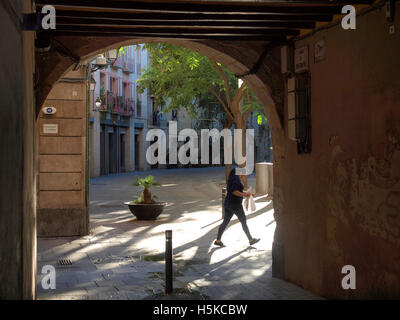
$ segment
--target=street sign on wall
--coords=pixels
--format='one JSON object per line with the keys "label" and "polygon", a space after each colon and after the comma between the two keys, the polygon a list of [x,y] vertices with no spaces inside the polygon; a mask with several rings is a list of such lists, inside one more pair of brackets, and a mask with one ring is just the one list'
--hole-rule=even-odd
{"label": "street sign on wall", "polygon": [[294,59],[295,65],[295,71],[296,73],[301,72],[308,70],[308,65],[309,67],[308,60],[308,46],[303,46],[305,47],[302,47],[295,49],[295,55]]}

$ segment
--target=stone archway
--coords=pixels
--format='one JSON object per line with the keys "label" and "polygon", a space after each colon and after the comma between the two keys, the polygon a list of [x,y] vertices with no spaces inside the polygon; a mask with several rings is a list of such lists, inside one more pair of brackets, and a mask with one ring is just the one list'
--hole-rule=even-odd
{"label": "stone archway", "polygon": [[[134,44],[149,42],[166,42],[182,46],[211,58],[217,60],[237,75],[247,74],[259,60],[266,48],[261,44],[247,43],[243,42],[195,41],[168,39],[159,39],[149,38],[131,39],[115,37],[95,37],[59,37],[54,43],[57,49],[64,51],[62,55],[54,49],[48,53],[37,55],[37,63],[39,70],[39,76],[36,94],[37,100],[36,110],[38,114],[42,104],[45,100],[55,82],[61,77],[82,61],[90,61],[98,54],[111,49]],[[264,111],[268,119],[274,150],[274,200],[279,202],[279,170],[280,160],[284,158],[283,102],[283,96],[284,80],[280,71],[280,53],[278,47],[269,52],[262,60],[260,68],[253,74],[246,75],[243,79],[253,91],[264,106]],[[68,52],[58,47],[69,48]],[[277,209],[280,206],[276,204]]]}
{"label": "stone archway", "polygon": [[[275,49],[265,59],[256,73],[247,77],[248,83],[264,103],[271,126],[275,153],[274,190],[275,217],[277,222],[275,237],[276,248],[273,261],[283,278],[323,295],[337,298],[386,297],[399,297],[399,257],[398,208],[397,197],[399,185],[392,185],[390,179],[382,180],[376,178],[385,178],[389,169],[393,169],[394,178],[398,178],[398,148],[399,90],[397,73],[399,45],[398,36],[389,35],[382,1],[376,6],[360,13],[357,19],[357,30],[344,32],[336,22],[294,41],[295,47],[312,46],[324,37],[330,48],[325,62],[311,64],[313,119],[313,153],[306,156],[298,156],[295,144],[287,138],[282,127],[284,108],[278,53]],[[127,37],[113,37],[55,36],[54,41],[58,54],[54,49],[46,53],[34,52],[34,32],[21,31],[19,12],[34,12],[32,0],[2,1],[16,10],[0,11],[6,28],[2,40],[3,47],[13,51],[13,55],[4,55],[2,86],[2,101],[10,108],[3,108],[2,127],[2,140],[6,150],[2,158],[1,184],[3,192],[1,229],[3,237],[1,252],[4,257],[1,278],[3,284],[0,296],[9,298],[34,297],[35,269],[36,204],[34,171],[34,115],[32,86],[36,89],[36,114],[55,82],[82,57],[87,57],[101,49],[129,41]],[[243,39],[237,42],[199,41],[194,44],[203,46],[235,61],[230,67],[235,72],[242,74],[253,68],[264,50],[264,43],[248,43]],[[358,267],[357,281],[362,285],[352,292],[342,290],[340,268],[348,262]],[[355,187],[359,185],[374,196],[366,199],[360,196]],[[36,69],[32,60],[36,54]],[[35,78],[31,76],[35,68]]]}
{"label": "stone archway", "polygon": [[[67,54],[64,50],[62,55],[54,51],[36,56],[39,70],[39,79],[36,93],[37,99],[36,111],[39,112],[41,105],[45,100],[55,82],[72,69],[81,61],[86,63],[90,61],[97,55],[111,49],[124,46],[148,42],[166,42],[185,47],[218,61],[237,75],[247,74],[259,60],[266,48],[260,44],[256,46],[239,42],[219,42],[215,41],[201,42],[167,39],[149,39],[143,38],[139,39],[109,38],[79,38],[66,37],[57,39],[57,43],[63,43],[63,47],[70,48]],[[282,200],[279,175],[284,157],[284,132],[282,124],[283,120],[283,95],[284,81],[280,71],[280,55],[279,48],[275,48],[264,57],[259,69],[253,74],[247,75],[243,78],[259,99],[264,106],[264,110],[268,120],[274,149],[274,205],[275,209],[274,214],[277,223],[275,237],[279,240],[279,209],[283,207]],[[274,263],[274,274],[282,276],[281,264],[277,267]],[[280,259],[278,255],[277,261]]]}

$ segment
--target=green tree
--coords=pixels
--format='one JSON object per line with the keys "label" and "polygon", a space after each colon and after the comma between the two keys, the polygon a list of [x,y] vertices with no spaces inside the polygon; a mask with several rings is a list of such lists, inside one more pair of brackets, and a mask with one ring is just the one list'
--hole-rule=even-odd
{"label": "green tree", "polygon": [[[204,95],[212,95],[226,114],[224,128],[229,128],[234,124],[237,129],[246,129],[249,116],[252,111],[262,112],[262,107],[243,81],[239,88],[237,77],[217,61],[208,58],[194,51],[174,45],[162,43],[149,43],[145,45],[150,55],[150,66],[144,70],[142,75],[138,82],[138,87],[140,94],[147,88],[154,96],[155,107],[167,105],[166,111],[184,109],[195,119],[200,108],[205,107],[200,103],[210,99],[204,99]],[[243,135],[243,152],[245,149],[245,135]],[[225,170],[229,172],[229,165]]]}

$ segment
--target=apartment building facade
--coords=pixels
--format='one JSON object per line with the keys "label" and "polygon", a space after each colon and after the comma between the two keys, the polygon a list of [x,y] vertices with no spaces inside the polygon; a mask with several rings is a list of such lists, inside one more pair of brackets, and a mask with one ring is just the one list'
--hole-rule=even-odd
{"label": "apartment building facade", "polygon": [[158,110],[154,110],[153,99],[146,89],[141,95],[137,89],[137,82],[143,69],[149,65],[149,55],[143,44],[126,47],[119,51],[117,59],[105,68],[92,73],[93,79],[96,84],[91,97],[90,120],[90,176],[93,177],[130,171],[145,170],[151,169],[145,158],[145,154],[148,143],[145,138],[148,130],[152,128],[166,128],[166,117]]}

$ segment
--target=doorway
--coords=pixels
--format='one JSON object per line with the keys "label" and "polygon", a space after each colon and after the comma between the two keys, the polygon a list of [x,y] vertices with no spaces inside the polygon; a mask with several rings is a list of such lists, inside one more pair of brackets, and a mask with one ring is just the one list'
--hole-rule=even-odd
{"label": "doorway", "polygon": [[126,171],[125,166],[125,134],[120,134],[120,145],[119,143],[120,150],[119,154],[120,158],[119,164],[120,164],[119,172],[124,172]]}
{"label": "doorway", "polygon": [[135,134],[135,141],[134,146],[135,150],[134,152],[135,166],[135,170],[138,171],[139,169],[139,162],[140,156],[139,158],[140,147],[139,138],[139,134]]}

